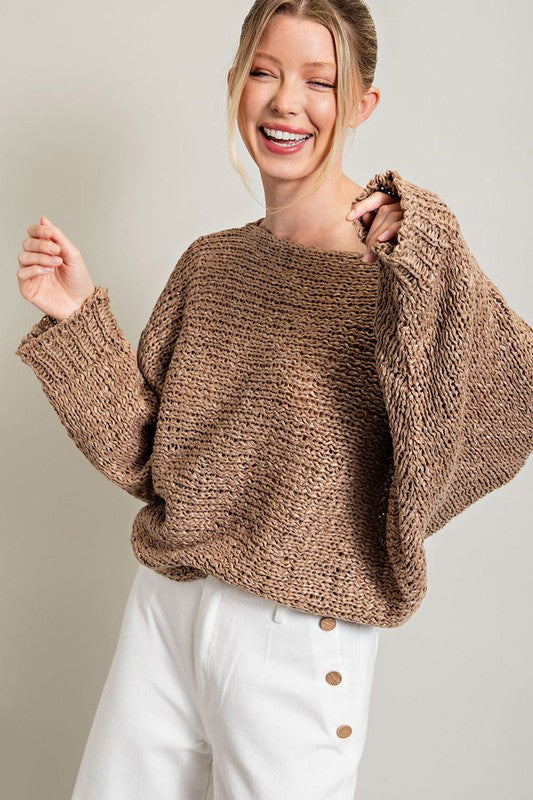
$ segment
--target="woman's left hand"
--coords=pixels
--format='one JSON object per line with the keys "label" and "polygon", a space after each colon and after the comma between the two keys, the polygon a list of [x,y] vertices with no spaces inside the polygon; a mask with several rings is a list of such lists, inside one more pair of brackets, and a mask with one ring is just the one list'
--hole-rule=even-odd
{"label": "woman's left hand", "polygon": [[376,243],[396,238],[403,219],[403,213],[399,199],[395,198],[384,192],[375,191],[361,201],[352,203],[352,210],[346,215],[345,219],[351,221],[359,217],[365,228],[371,227],[366,236],[367,249],[362,262],[369,263],[376,261],[376,256],[372,248]]}

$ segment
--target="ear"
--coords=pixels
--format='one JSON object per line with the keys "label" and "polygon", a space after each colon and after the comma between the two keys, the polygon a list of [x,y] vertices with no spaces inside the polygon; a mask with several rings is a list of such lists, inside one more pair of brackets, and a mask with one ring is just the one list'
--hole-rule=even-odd
{"label": "ear", "polygon": [[357,108],[353,112],[350,118],[350,127],[355,127],[365,121],[373,112],[379,103],[380,102],[381,94],[380,90],[375,86],[371,86],[363,96]]}
{"label": "ear", "polygon": [[234,73],[233,67],[231,67],[228,71],[227,77],[227,81],[228,85],[229,86],[232,79],[233,71]]}

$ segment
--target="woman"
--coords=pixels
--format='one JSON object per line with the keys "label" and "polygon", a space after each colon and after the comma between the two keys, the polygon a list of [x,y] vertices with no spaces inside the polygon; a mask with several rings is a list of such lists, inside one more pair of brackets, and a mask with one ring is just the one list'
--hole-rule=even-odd
{"label": "woman", "polygon": [[131,543],[140,564],[127,604],[114,660],[97,710],[73,794],[74,800],[202,798],[321,800],[353,798],[365,739],[379,628],[399,626],[417,610],[427,590],[423,541],[475,500],[514,477],[531,451],[531,413],[527,403],[531,374],[532,332],[475,263],[453,214],[438,196],[405,180],[393,170],[378,175],[363,188],[342,173],[342,146],[348,128],[356,129],[374,110],[381,96],[373,83],[377,50],[374,24],[364,2],[337,0],[258,0],[247,15],[228,82],[229,112],[262,176],[267,214],[262,219],[195,239],[178,261],[133,352],[110,309],[107,288],[94,285],[78,250],[48,218],[28,228],[18,274],[21,294],[46,314],[23,339],[16,353],[35,370],[50,401],[79,448],[104,475],[145,503],[134,520]]}

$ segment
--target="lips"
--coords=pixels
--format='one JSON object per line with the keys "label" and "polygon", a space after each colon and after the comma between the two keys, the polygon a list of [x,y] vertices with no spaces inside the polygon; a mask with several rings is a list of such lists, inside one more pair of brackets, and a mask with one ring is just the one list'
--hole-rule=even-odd
{"label": "lips", "polygon": [[[266,133],[264,126],[259,126],[259,129],[266,140],[277,143],[278,142],[286,143],[290,142],[294,144],[298,144],[311,138],[313,134],[306,133],[302,132],[303,133],[297,132],[302,136],[307,137],[296,140],[283,139],[278,139],[274,137],[269,137]],[[271,128],[274,130],[283,130],[280,128]]]}
{"label": "lips", "polygon": [[261,130],[265,148],[273,154],[284,156],[289,156],[301,152],[311,140],[312,137],[304,138],[297,140],[281,140],[271,139]]}

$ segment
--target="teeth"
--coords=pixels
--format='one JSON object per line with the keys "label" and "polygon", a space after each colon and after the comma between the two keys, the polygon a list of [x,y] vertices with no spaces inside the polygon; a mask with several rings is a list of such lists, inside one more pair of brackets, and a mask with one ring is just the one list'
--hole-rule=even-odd
{"label": "teeth", "polygon": [[279,131],[275,129],[269,129],[263,126],[263,129],[270,137],[281,140],[294,140],[299,141],[310,137],[312,134],[303,134],[305,135],[289,133],[284,131]]}

